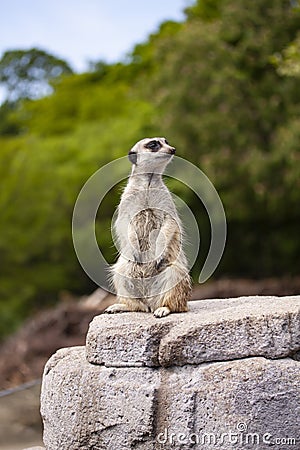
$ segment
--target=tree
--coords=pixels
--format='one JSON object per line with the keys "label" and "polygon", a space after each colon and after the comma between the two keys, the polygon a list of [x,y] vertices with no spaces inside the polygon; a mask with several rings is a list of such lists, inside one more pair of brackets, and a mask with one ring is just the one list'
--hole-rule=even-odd
{"label": "tree", "polygon": [[[215,14],[203,14],[204,9],[217,3],[212,0],[198,0],[183,28],[163,48],[164,63],[150,86],[149,93],[156,103],[156,127],[173,140],[180,153],[200,166],[209,176],[219,191],[225,206],[229,228],[229,238],[223,262],[225,270],[231,274],[259,276],[297,272],[293,262],[299,257],[298,232],[300,198],[297,179],[299,163],[294,150],[300,146],[300,139],[295,118],[300,115],[300,96],[298,79],[291,77],[283,77],[275,68],[271,57],[296,42],[300,21],[300,11],[295,2],[288,0],[258,0],[254,2],[230,0],[221,0]],[[161,49],[157,47],[156,62],[162,59]]]}
{"label": "tree", "polygon": [[54,56],[40,49],[33,48],[28,50],[14,50],[5,52],[0,62],[0,83],[5,87],[7,94],[7,100],[13,103],[20,99],[36,99],[52,92],[51,82],[64,74],[72,74],[72,69],[65,61]]}
{"label": "tree", "polygon": [[289,76],[300,77],[300,33],[298,33],[296,39],[293,41],[280,52],[275,53],[271,59],[276,67],[280,75]]}
{"label": "tree", "polygon": [[221,13],[221,8],[223,0],[203,0],[192,3],[193,4],[185,9],[185,13],[188,20],[192,20],[196,18],[200,19],[204,21],[212,21],[220,17]]}
{"label": "tree", "polygon": [[[137,45],[126,62],[111,64],[95,63],[90,73],[71,75],[54,84],[55,90],[51,95],[34,101],[6,102],[0,110],[0,184],[0,220],[0,336],[12,330],[12,319],[16,323],[33,309],[55,299],[59,291],[64,289],[86,294],[91,285],[77,261],[72,246],[70,225],[73,206],[83,184],[92,173],[107,162],[126,154],[132,143],[145,136],[164,135],[178,148],[178,154],[197,164],[210,178],[218,190],[224,203],[228,222],[228,242],[218,275],[271,276],[299,273],[300,169],[300,102],[299,79],[281,74],[274,62],[274,55],[290,56],[284,50],[296,44],[300,21],[299,11],[290,0],[240,0],[199,0],[187,15],[187,20],[181,24],[167,22],[145,42]],[[111,263],[115,257],[110,234],[110,224],[120,193],[119,185],[106,198],[97,217],[96,235],[101,248]],[[201,246],[196,269],[209,245],[210,223],[194,194],[175,180],[168,179],[171,189],[188,204],[199,221]],[[12,137],[18,128],[23,133]],[[51,86],[55,78],[45,80]]]}

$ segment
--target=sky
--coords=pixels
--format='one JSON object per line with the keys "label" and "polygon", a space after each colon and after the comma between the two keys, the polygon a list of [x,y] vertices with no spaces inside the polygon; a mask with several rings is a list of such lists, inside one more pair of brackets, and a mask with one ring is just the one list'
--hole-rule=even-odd
{"label": "sky", "polygon": [[136,43],[142,42],[150,33],[155,31],[161,22],[169,19],[176,20],[183,20],[183,9],[192,2],[188,0],[153,0],[149,1],[135,0],[0,0],[0,58],[6,50],[17,49],[27,49],[36,46],[66,60],[75,71],[84,71],[88,66],[88,61],[106,60],[108,62],[113,62],[124,58]]}

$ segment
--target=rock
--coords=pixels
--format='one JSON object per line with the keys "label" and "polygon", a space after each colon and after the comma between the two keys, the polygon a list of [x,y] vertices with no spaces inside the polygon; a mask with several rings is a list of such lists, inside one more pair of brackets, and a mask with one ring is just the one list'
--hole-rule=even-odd
{"label": "rock", "polygon": [[22,450],[45,450],[45,447],[35,446],[36,447],[32,447],[24,449]]}
{"label": "rock", "polygon": [[211,300],[192,302],[190,312],[172,315],[158,320],[150,314],[132,313],[97,316],[91,324],[87,337],[86,347],[76,347],[59,350],[46,364],[42,383],[41,410],[44,423],[44,443],[47,450],[119,450],[134,449],[139,450],[204,449],[231,450],[235,448],[256,450],[300,448],[299,432],[300,426],[299,408],[300,400],[300,363],[297,359],[300,351],[300,334],[299,325],[300,297],[256,297],[222,300]]}
{"label": "rock", "polygon": [[[44,419],[44,441],[48,450],[66,450],[86,448],[111,448],[115,449],[128,448],[129,442],[139,441],[149,437],[152,433],[154,420],[153,413],[156,392],[159,386],[160,373],[147,368],[136,369],[130,368],[122,370],[91,365],[86,361],[84,349],[80,347],[57,353],[46,366],[43,384],[41,413]],[[113,444],[109,444],[114,433]]]}
{"label": "rock", "polygon": [[144,313],[128,313],[113,315],[103,315],[95,317],[90,325],[87,337],[86,348],[88,361],[94,364],[103,364],[108,367],[159,366],[169,367],[174,365],[197,364],[209,361],[224,361],[253,356],[264,356],[268,358],[280,358],[292,355],[300,350],[300,296],[282,297],[273,297],[247,297],[190,302],[190,309],[189,313],[174,314],[158,320],[152,314]]}
{"label": "rock", "polygon": [[[112,449],[201,449],[228,449],[236,448],[233,444],[239,443],[242,449],[267,449],[279,439],[297,439],[300,424],[298,410],[300,402],[299,380],[300,376],[300,364],[289,358],[273,361],[258,357],[235,361],[202,364],[198,366],[171,367],[158,369],[142,367],[110,368],[90,364],[86,361],[84,347],[57,353],[54,359],[46,366],[42,392],[42,412],[45,427],[44,440],[47,450]],[[281,443],[271,448],[281,450],[287,447]]]}

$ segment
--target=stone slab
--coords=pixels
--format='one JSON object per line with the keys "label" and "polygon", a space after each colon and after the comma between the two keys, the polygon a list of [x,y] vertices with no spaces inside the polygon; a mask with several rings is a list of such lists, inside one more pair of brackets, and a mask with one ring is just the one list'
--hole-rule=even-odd
{"label": "stone slab", "polygon": [[45,447],[37,446],[33,447],[32,447],[24,449],[22,450],[45,450]]}
{"label": "stone slab", "polygon": [[60,350],[50,359],[45,367],[43,379],[41,401],[41,412],[44,424],[44,443],[47,450],[109,449],[129,449],[132,442],[144,442],[150,438],[154,425],[155,418],[153,413],[156,393],[160,377],[158,371],[147,368],[121,370],[90,365],[86,360],[83,346]]}
{"label": "stone slab", "polygon": [[159,319],[148,313],[122,313],[114,315],[101,314],[92,321],[87,335],[86,348],[87,359],[90,363],[112,367],[167,367],[201,363],[211,361],[225,361],[253,356],[262,356],[273,359],[291,356],[300,351],[300,296],[281,297],[267,296],[253,296],[238,298],[194,301],[189,303],[190,310],[186,313],[175,314]]}
{"label": "stone slab", "polygon": [[270,360],[260,357],[248,358],[237,361],[206,363],[196,366],[187,365],[182,367],[156,368],[138,367],[110,368],[90,364],[86,361],[84,348],[72,348],[57,352],[45,366],[41,399],[44,424],[44,441],[46,450],[122,450],[131,449],[144,450],[199,449],[230,450],[237,448],[256,450],[299,448],[300,363],[292,359]]}

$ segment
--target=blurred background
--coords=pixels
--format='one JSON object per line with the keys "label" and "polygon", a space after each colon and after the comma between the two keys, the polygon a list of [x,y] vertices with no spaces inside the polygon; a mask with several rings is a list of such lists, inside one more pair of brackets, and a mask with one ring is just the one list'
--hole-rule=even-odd
{"label": "blurred background", "polygon": [[[146,136],[165,136],[177,149],[177,153],[201,168],[214,184],[224,204],[228,227],[228,238],[222,261],[212,279],[194,289],[194,298],[224,297],[252,294],[300,295],[300,238],[300,6],[297,0],[193,0],[174,0],[143,2],[56,0],[42,2],[12,0],[2,5],[0,24],[0,262],[0,384],[1,450],[19,450],[28,443],[41,443],[38,404],[39,382],[44,362],[58,347],[69,345],[82,345],[89,321],[115,299],[93,284],[79,265],[72,245],[71,222],[74,203],[85,181],[99,168],[113,159],[124,156],[135,142]],[[192,273],[196,281],[206,256],[210,241],[210,221],[194,193],[175,180],[168,180],[169,187],[188,204],[197,219],[201,233],[201,248]],[[110,231],[111,219],[118,203],[122,185],[118,185],[110,192],[100,208],[97,220],[97,240],[108,262],[114,262],[116,254]],[[8,429],[12,421],[17,427]]]}

